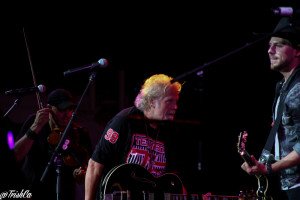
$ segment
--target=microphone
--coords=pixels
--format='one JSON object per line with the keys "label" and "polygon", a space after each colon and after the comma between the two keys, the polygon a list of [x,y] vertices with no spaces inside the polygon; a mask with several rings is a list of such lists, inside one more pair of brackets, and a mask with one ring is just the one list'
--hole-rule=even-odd
{"label": "microphone", "polygon": [[300,15],[300,10],[298,9],[299,10],[295,10],[291,7],[278,7],[274,9],[272,9],[274,15],[281,16],[292,17],[290,16]]}
{"label": "microphone", "polygon": [[106,68],[108,65],[108,60],[104,58],[99,59],[97,62],[81,67],[80,67],[73,69],[68,70],[63,73],[65,77],[66,76],[77,72],[86,71],[91,71],[98,68]]}
{"label": "microphone", "polygon": [[17,89],[5,91],[5,95],[20,95],[27,94],[33,92],[37,92],[44,93],[46,91],[46,87],[43,85],[39,85],[35,87],[23,88]]}

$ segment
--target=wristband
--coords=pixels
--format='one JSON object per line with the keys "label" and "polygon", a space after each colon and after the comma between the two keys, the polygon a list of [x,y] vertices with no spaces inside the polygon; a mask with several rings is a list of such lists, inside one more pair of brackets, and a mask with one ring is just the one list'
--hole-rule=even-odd
{"label": "wristband", "polygon": [[266,167],[267,173],[268,175],[273,173],[272,166],[272,164],[268,162],[267,164],[266,162]]}
{"label": "wristband", "polygon": [[26,133],[27,138],[32,139],[30,140],[35,140],[39,137],[38,136],[35,132],[30,129],[28,129],[28,131]]}

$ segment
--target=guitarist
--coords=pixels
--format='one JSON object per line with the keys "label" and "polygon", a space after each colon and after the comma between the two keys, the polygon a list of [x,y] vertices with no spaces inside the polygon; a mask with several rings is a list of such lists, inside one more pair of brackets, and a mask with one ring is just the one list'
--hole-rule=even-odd
{"label": "guitarist", "polygon": [[85,200],[94,200],[98,197],[97,192],[101,180],[109,170],[121,164],[128,163],[138,164],[143,167],[155,177],[159,177],[168,171],[170,166],[168,154],[168,143],[172,136],[168,135],[169,131],[167,121],[173,121],[177,110],[179,97],[182,85],[178,82],[174,82],[172,77],[162,74],[157,74],[148,78],[142,86],[140,91],[135,100],[134,106],[123,110],[110,120],[105,128],[103,133],[93,153],[88,165],[85,182]]}
{"label": "guitarist", "polygon": [[[246,162],[242,164],[241,168],[249,174],[254,175],[269,175],[275,173],[280,175],[280,182],[282,191],[286,194],[286,199],[293,200],[300,199],[300,68],[300,19],[297,19],[289,17],[282,17],[271,35],[268,52],[270,61],[271,70],[277,71],[284,77],[281,81],[277,83],[276,97],[274,101],[273,113],[273,118],[275,122],[275,126],[277,121],[279,122],[279,126],[276,132],[274,144],[275,160],[273,163],[269,158],[273,157],[266,153],[262,153],[260,160],[258,162],[252,155],[251,158],[254,164],[251,168]],[[276,116],[280,116],[279,121],[276,120]]]}

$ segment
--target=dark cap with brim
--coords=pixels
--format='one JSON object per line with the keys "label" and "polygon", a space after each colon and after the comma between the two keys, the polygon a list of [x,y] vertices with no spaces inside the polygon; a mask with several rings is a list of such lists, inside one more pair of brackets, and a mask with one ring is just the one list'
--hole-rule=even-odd
{"label": "dark cap with brim", "polygon": [[58,108],[60,110],[64,110],[69,108],[73,108],[77,105],[74,102],[73,98],[70,92],[64,89],[57,89],[53,91],[48,95],[48,98],[47,103]]}
{"label": "dark cap with brim", "polygon": [[295,47],[300,47],[300,19],[293,18],[289,17],[282,17],[275,28],[271,35],[273,37],[279,37],[287,40]]}

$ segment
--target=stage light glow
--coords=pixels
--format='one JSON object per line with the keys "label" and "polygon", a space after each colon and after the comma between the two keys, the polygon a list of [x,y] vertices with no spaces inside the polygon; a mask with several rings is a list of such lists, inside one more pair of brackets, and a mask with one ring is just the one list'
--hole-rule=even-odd
{"label": "stage light glow", "polygon": [[14,144],[15,146],[13,132],[12,131],[8,131],[7,134],[7,143],[10,150],[14,149]]}

